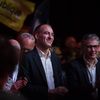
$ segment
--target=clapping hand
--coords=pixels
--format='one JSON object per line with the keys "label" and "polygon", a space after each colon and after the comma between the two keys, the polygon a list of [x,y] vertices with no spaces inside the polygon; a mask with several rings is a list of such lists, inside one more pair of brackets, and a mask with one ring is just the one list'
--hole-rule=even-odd
{"label": "clapping hand", "polygon": [[19,90],[25,86],[26,86],[26,85],[28,81],[26,77],[22,78],[21,78],[14,83],[11,88],[11,91],[14,92],[18,92]]}

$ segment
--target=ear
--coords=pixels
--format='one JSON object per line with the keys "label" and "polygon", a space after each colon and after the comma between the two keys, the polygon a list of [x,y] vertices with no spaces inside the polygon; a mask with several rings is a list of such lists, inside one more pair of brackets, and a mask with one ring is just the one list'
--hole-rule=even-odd
{"label": "ear", "polygon": [[35,35],[35,39],[38,39],[38,35],[36,33]]}

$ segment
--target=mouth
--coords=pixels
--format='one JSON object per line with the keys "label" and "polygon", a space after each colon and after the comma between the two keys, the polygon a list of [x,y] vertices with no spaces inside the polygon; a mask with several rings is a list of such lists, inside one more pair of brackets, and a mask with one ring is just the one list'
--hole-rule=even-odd
{"label": "mouth", "polygon": [[53,40],[47,40],[48,43],[53,43]]}

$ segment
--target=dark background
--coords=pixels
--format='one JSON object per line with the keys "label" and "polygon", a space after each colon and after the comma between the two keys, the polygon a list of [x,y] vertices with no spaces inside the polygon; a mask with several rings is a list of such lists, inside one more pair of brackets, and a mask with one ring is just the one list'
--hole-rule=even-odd
{"label": "dark background", "polygon": [[50,15],[51,23],[55,29],[55,31],[58,37],[63,38],[67,35],[67,36],[69,35],[73,35],[79,40],[81,40],[82,36],[87,33],[95,33],[99,35],[100,33],[100,4],[95,0],[94,1],[90,0],[51,0],[52,2],[51,1],[51,6],[49,7],[51,7],[50,11],[51,13]]}
{"label": "dark background", "polygon": [[[49,0],[50,4],[49,14],[49,21],[53,28],[55,33],[56,39],[56,40],[60,41],[64,41],[63,40],[66,36],[73,35],[80,41],[83,35],[87,33],[95,33],[99,35],[100,36],[100,5],[96,0],[92,1],[93,0]],[[4,34],[9,37],[16,37],[17,33],[14,31],[10,29],[5,26],[0,24],[0,34]],[[25,22],[25,24],[31,26],[32,24],[32,20],[34,16],[34,14],[30,14],[32,15],[29,15]],[[42,0],[31,0],[31,1],[36,3],[36,7],[44,1]]]}

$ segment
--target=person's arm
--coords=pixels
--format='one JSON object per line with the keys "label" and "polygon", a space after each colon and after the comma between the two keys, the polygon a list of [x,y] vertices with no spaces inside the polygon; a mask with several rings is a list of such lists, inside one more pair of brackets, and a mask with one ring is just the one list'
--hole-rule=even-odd
{"label": "person's arm", "polygon": [[66,67],[68,67],[66,70],[66,74],[68,85],[69,90],[70,92],[75,94],[86,93],[87,94],[92,92],[93,90],[92,86],[89,84],[88,85],[85,79],[85,76],[83,75],[83,71],[80,70],[84,70],[79,68],[80,66],[81,68],[81,66],[75,63],[72,63],[70,64]]}
{"label": "person's arm", "polygon": [[[22,73],[23,72],[24,72],[23,76],[24,74],[24,77],[26,77],[28,82],[27,83],[25,87],[24,85],[24,87],[20,89],[21,93],[28,95],[29,93],[29,95],[36,94],[47,94],[48,93],[48,89],[47,86],[43,85],[45,84],[41,85],[34,83],[38,80],[37,79],[35,80],[36,77],[39,77],[37,75],[32,77],[32,70],[34,70],[30,67],[35,66],[33,59],[29,56],[26,54],[24,54],[22,58],[21,65],[21,70],[20,70],[19,74],[21,75],[20,72]],[[31,62],[32,60],[33,62]]]}

